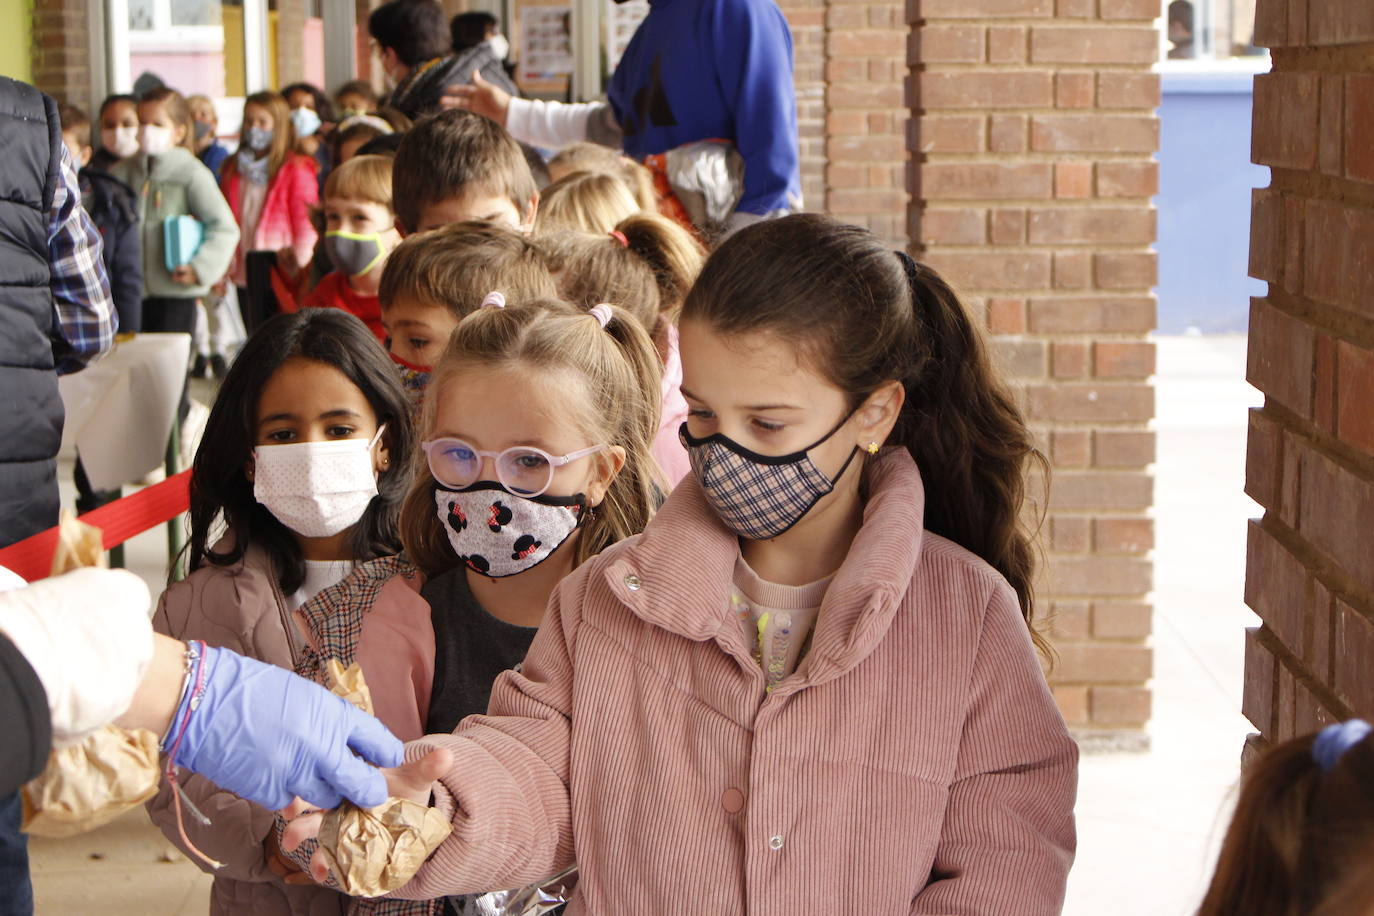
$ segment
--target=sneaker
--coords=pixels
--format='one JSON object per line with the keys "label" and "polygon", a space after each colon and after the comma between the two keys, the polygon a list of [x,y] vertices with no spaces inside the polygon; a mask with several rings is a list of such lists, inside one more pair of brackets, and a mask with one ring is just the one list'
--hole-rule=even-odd
{"label": "sneaker", "polygon": [[226,358],[222,355],[218,354],[213,354],[209,360],[209,364],[211,375],[215,378],[222,379],[226,376],[228,369]]}
{"label": "sneaker", "polygon": [[194,360],[190,373],[191,377],[199,379],[208,379],[210,376],[210,362],[206,355],[201,354],[197,354]]}

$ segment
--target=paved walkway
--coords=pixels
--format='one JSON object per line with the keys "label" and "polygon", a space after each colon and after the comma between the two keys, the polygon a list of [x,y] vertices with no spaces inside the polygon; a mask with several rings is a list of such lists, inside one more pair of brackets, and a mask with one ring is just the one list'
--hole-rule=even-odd
{"label": "paved walkway", "polygon": [[[1229,815],[1225,807],[1237,775],[1240,747],[1250,728],[1239,715],[1242,662],[1242,628],[1257,621],[1241,604],[1246,520],[1259,511],[1242,493],[1246,408],[1259,403],[1259,395],[1244,384],[1245,338],[1230,337],[1164,338],[1159,341],[1156,593],[1155,643],[1156,652],[1155,713],[1150,754],[1085,756],[1081,770],[1078,860],[1070,881],[1066,916],[1190,916],[1206,884],[1217,841]],[[208,911],[209,878],[173,851],[138,811],[101,830],[69,841],[33,841],[34,878],[40,916],[99,912],[107,916],[200,916]],[[146,534],[130,546],[130,565],[159,590],[166,543],[160,531]]]}

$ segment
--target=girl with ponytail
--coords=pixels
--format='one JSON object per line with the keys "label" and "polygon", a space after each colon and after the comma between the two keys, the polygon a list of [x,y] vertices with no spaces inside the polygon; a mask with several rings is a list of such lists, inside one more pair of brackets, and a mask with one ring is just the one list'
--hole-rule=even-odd
{"label": "girl with ponytail", "polygon": [[[411,484],[399,511],[403,555],[364,566],[301,614],[300,625],[310,647],[296,672],[326,684],[326,660],[360,664],[379,719],[403,739],[450,732],[467,716],[486,712],[493,680],[522,661],[557,584],[590,557],[645,528],[660,493],[650,448],[657,425],[658,360],[648,335],[630,315],[605,303],[585,312],[559,300],[536,300],[508,306],[496,291],[454,329],[427,388]],[[427,900],[402,910],[389,903],[383,912],[423,915],[441,912],[443,900]],[[372,913],[374,904],[358,899],[348,912]],[[308,863],[306,857],[284,861],[292,868]],[[494,885],[472,891],[504,890]]]}
{"label": "girl with ponytail", "polygon": [[669,485],[674,487],[690,469],[687,454],[677,433],[687,414],[687,405],[680,392],[682,371],[675,317],[706,256],[699,242],[676,222],[655,213],[638,213],[619,222],[610,233],[598,235],[564,232],[540,238],[537,243],[545,251],[550,270],[556,275],[561,297],[586,309],[602,302],[612,303],[630,312],[652,336],[662,361],[660,428],[654,442],[654,456]]}
{"label": "girl with ponytail", "polygon": [[1374,872],[1369,868],[1374,851],[1374,745],[1369,724],[1356,718],[1281,743],[1247,766],[1234,816],[1224,841],[1214,876],[1197,916],[1366,916],[1374,911]]}
{"label": "girl with ponytail", "polygon": [[869,232],[818,215],[795,215],[743,228],[712,253],[681,309],[682,390],[691,412],[681,431],[693,468],[643,531],[586,561],[559,585],[520,673],[505,674],[493,690],[488,716],[408,747],[408,764],[388,773],[390,791],[450,813],[454,831],[399,894],[408,897],[526,883],[578,861],[581,873],[568,912],[1059,914],[1075,845],[1076,748],[1047,689],[1031,634],[1032,547],[1019,525],[1025,472],[1035,456],[1024,422],[990,367],[977,332],[951,290],[930,270],[882,246]]}

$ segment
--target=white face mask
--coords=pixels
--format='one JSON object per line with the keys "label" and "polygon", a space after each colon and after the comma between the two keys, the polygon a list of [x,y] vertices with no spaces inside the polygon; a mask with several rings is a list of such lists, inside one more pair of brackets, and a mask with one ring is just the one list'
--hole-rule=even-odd
{"label": "white face mask", "polygon": [[166,152],[173,147],[173,133],[171,128],[148,124],[139,128],[138,140],[139,150],[146,155],[158,155]]}
{"label": "white face mask", "polygon": [[123,126],[114,128],[104,128],[101,132],[101,142],[104,149],[121,159],[134,155],[139,151],[138,128],[133,126]]}
{"label": "white face mask", "polygon": [[510,46],[507,38],[503,35],[498,33],[487,40],[487,43],[498,60],[504,61],[510,53]]}
{"label": "white face mask", "polygon": [[299,535],[312,538],[333,536],[357,523],[377,493],[377,475],[373,468],[372,449],[382,435],[383,426],[371,440],[352,439],[293,443],[255,447],[254,453],[254,497],[281,523]]}

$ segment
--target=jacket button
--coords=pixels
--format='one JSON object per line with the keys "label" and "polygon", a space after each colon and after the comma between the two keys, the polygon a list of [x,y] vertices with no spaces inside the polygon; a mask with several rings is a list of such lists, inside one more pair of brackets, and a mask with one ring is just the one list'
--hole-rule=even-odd
{"label": "jacket button", "polygon": [[624,581],[627,588],[632,591],[638,591],[642,586],[642,582],[640,578],[634,574],[630,574],[625,577]]}
{"label": "jacket button", "polygon": [[784,843],[784,838],[780,835],[776,835],[769,839],[769,848],[775,851],[783,849]]}
{"label": "jacket button", "polygon": [[730,814],[736,814],[742,810],[745,803],[745,798],[743,792],[736,788],[729,788],[723,794],[721,798],[721,804],[725,811]]}

